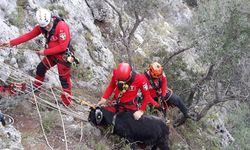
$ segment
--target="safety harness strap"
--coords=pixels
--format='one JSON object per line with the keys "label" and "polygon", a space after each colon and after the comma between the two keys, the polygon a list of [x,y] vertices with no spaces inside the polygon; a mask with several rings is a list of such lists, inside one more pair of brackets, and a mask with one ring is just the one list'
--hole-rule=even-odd
{"label": "safety harness strap", "polygon": [[[52,36],[54,35],[57,24],[61,21],[63,21],[65,20],[59,17],[55,16],[54,16],[55,18],[52,29],[48,32],[44,27],[40,27],[41,30],[44,35],[44,36],[46,39],[46,41],[45,48],[48,48],[48,43],[49,43]],[[70,40],[66,50],[63,52],[59,54],[65,54],[65,58],[66,57],[64,61],[65,61],[65,62],[58,60],[56,61],[59,63],[64,65],[68,67],[72,66],[71,65],[69,62],[68,64],[67,57],[71,56],[72,58],[73,56],[74,62],[75,64],[79,64],[79,60],[74,56],[74,49],[72,45],[71,46],[71,42]]]}
{"label": "safety harness strap", "polygon": [[[128,102],[122,103],[120,100],[122,96],[127,90],[122,90],[124,91],[120,91],[120,92],[117,99],[117,103],[115,104],[116,112],[118,112],[120,106],[124,107],[125,108],[124,106],[127,104],[128,105],[127,103],[130,103]],[[129,89],[135,78],[136,74],[137,73],[133,71],[132,74],[132,75],[131,79],[127,82],[128,86],[128,90]],[[132,100],[131,100],[132,102],[134,101]]]}
{"label": "safety harness strap", "polygon": [[162,83],[162,81],[159,77],[157,80],[158,80],[158,85],[157,87],[152,77],[146,72],[144,73],[145,75],[148,79],[151,85],[154,89],[158,91],[161,87]]}
{"label": "safety harness strap", "polygon": [[54,35],[57,24],[61,21],[65,21],[61,18],[56,16],[54,16],[55,18],[52,29],[48,32],[44,27],[40,27],[40,28],[46,39],[46,42],[45,48],[47,48],[46,45],[48,45],[48,43],[49,43],[52,36],[53,35]]}
{"label": "safety harness strap", "polygon": [[161,105],[162,105],[161,100],[162,102],[161,97],[160,89],[162,85],[162,81],[159,77],[157,80],[158,84],[158,87],[155,83],[154,80],[147,72],[146,70],[145,73],[144,73],[148,80],[149,80],[150,84],[156,91],[157,95],[156,99],[158,99],[156,101]]}
{"label": "safety harness strap", "polygon": [[65,61],[62,61],[58,59],[56,59],[55,62],[63,65],[69,68],[71,68],[71,64]]}

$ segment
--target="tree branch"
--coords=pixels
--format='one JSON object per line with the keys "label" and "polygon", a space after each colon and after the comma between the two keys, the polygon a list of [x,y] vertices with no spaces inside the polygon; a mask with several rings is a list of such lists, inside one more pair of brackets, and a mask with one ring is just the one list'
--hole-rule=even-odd
{"label": "tree branch", "polygon": [[[238,96],[237,92],[233,94],[228,96],[224,95],[223,96],[221,91],[222,87],[219,82],[216,82],[214,88],[215,99],[210,102],[207,104],[205,106],[198,114],[197,112],[196,121],[198,121],[205,116],[210,109],[214,106],[218,105],[218,104],[227,102],[228,101],[242,101],[242,97],[243,99],[248,97],[250,95],[243,95],[245,96],[239,95]],[[226,91],[228,90],[226,87]]]}
{"label": "tree branch", "polygon": [[171,56],[167,58],[167,57],[166,55],[163,59],[163,64],[162,62],[163,66],[163,67],[169,63],[171,59],[183,52],[184,52],[194,47],[196,43],[194,43],[189,47],[181,49],[176,52],[174,52]]}
{"label": "tree branch", "polygon": [[214,100],[214,101],[208,104],[203,108],[201,112],[197,114],[196,121],[198,121],[205,116],[210,109],[214,106],[219,104],[220,103],[226,103],[224,102],[235,100],[235,101],[239,101],[241,100],[233,99],[223,99],[225,100],[217,101],[219,100]]}
{"label": "tree branch", "polygon": [[140,24],[144,19],[146,17],[143,17],[140,19],[136,11],[134,12],[136,20],[133,26],[133,27],[130,32],[128,38],[128,44],[130,44],[132,37],[133,37],[136,30]]}
{"label": "tree branch", "polygon": [[123,26],[123,22],[121,13],[116,9],[116,7],[107,0],[103,0],[117,13],[119,20],[119,27],[120,27],[123,34],[124,37],[125,35],[125,31]]}
{"label": "tree branch", "polygon": [[91,13],[94,19],[94,14],[93,10],[89,4],[88,0],[85,0],[85,1],[87,5],[90,9]]}
{"label": "tree branch", "polygon": [[214,65],[215,64],[211,64],[206,75],[207,76],[205,76],[194,85],[191,89],[191,91],[187,100],[187,105],[190,106],[192,104],[193,100],[193,98],[195,94],[201,85],[203,85],[205,81],[210,80],[211,80],[211,78],[213,74],[214,70],[213,71]]}

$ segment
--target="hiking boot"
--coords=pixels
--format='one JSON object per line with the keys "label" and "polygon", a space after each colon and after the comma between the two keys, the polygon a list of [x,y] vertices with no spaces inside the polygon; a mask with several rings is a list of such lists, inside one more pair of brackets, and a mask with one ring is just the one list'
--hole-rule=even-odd
{"label": "hiking boot", "polygon": [[189,114],[190,113],[187,113],[183,114],[185,118],[191,118]]}
{"label": "hiking boot", "polygon": [[175,128],[185,123],[188,118],[190,118],[190,116],[188,115],[183,116],[185,115],[179,115],[175,121],[174,120],[173,127]]}

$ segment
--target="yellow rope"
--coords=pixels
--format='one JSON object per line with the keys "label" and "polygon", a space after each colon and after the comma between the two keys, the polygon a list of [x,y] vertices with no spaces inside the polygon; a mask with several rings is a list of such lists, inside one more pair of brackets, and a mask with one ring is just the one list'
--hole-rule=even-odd
{"label": "yellow rope", "polygon": [[79,99],[79,103],[82,105],[86,105],[90,107],[95,109],[97,107],[95,105],[90,103],[91,102],[84,101],[86,100],[81,99],[80,101]]}

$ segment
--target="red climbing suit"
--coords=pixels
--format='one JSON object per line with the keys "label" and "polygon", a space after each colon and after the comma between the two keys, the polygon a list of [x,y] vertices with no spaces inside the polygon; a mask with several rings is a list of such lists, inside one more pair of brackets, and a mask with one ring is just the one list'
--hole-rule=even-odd
{"label": "red climbing suit", "polygon": [[[138,109],[136,104],[135,103],[131,104],[127,104],[127,103],[132,102],[136,97],[139,89],[142,93],[144,97],[143,101],[139,109],[143,111],[145,111],[146,107],[148,103],[155,103],[151,96],[150,95],[148,88],[148,86],[146,82],[142,76],[138,74],[137,73],[134,80],[131,84],[128,90],[124,93],[122,95],[120,99],[120,102],[124,104],[123,107],[119,108],[119,111],[123,111],[124,107],[127,109],[132,110],[136,110]],[[114,91],[114,96],[112,100],[113,101],[117,101],[119,96],[120,92],[118,88],[117,82],[119,82],[115,79],[116,75],[116,70],[114,70],[113,73],[113,75],[109,85],[106,90],[103,96],[103,98],[108,99]],[[116,110],[115,106],[108,106],[107,109],[112,112],[115,112]],[[157,106],[157,103],[156,104]]]}
{"label": "red climbing suit", "polygon": [[[56,65],[57,65],[59,76],[60,81],[63,89],[66,93],[62,93],[61,96],[62,100],[64,104],[69,105],[72,99],[68,96],[71,96],[71,91],[70,70],[70,64],[66,63],[64,59],[63,60],[64,53],[66,50],[69,44],[70,40],[70,32],[69,27],[63,20],[59,21],[54,29],[54,34],[52,35],[48,44],[48,48],[44,49],[44,53],[45,57],[43,59],[37,67],[36,73],[36,77],[35,78],[41,82],[36,82],[35,81],[34,86],[38,87],[41,86],[41,85],[44,80],[46,72],[52,67]],[[23,43],[32,39],[39,35],[43,32],[39,25],[36,25],[31,31],[14,39],[10,41],[11,46],[14,46]],[[57,18],[53,17],[54,21]]]}
{"label": "red climbing suit", "polygon": [[[165,97],[167,92],[167,78],[164,72],[163,75],[158,79],[160,80],[156,79],[153,79],[153,81],[157,87],[160,86],[159,89],[160,95],[163,97]],[[157,90],[153,88],[151,84],[149,79],[147,78],[145,74],[141,75],[143,76],[149,87],[150,94],[152,98],[158,97]],[[158,84],[160,84],[159,81],[159,80],[161,81],[161,85]],[[145,73],[149,74],[148,72]]]}

